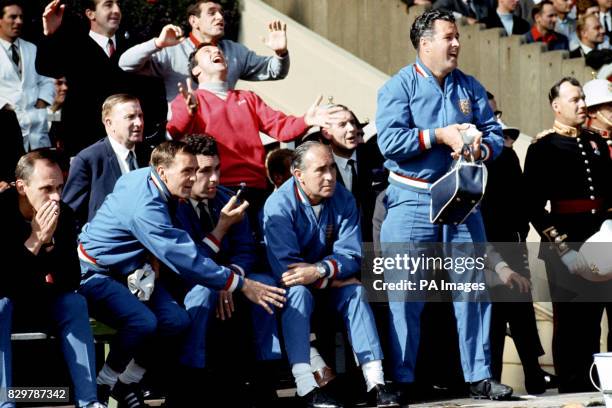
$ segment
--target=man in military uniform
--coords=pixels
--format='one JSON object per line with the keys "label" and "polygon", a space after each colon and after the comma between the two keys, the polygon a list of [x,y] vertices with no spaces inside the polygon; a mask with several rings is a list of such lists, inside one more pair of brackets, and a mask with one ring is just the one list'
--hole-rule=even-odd
{"label": "man in military uniform", "polygon": [[[605,141],[597,134],[582,127],[587,118],[587,109],[580,84],[575,78],[567,77],[562,79],[551,88],[549,98],[555,117],[553,128],[541,133],[528,150],[525,163],[529,218],[544,242],[552,243],[540,246],[540,258],[545,260],[554,313],[553,356],[560,392],[576,392],[592,390],[588,372],[594,353],[599,352],[600,324],[604,304],[596,301],[595,294],[606,288],[602,283],[591,282],[589,265],[578,251],[580,244],[601,228],[602,222],[611,214],[609,210],[612,199],[612,186],[609,182],[612,164]],[[548,200],[551,204],[549,212],[544,208]]]}
{"label": "man in military uniform", "polygon": [[597,133],[605,139],[608,145],[611,157],[612,157],[612,141],[611,137],[612,131],[612,82],[605,79],[595,79],[588,82],[584,86],[585,100],[587,108],[587,112],[588,118],[585,125],[587,128]]}

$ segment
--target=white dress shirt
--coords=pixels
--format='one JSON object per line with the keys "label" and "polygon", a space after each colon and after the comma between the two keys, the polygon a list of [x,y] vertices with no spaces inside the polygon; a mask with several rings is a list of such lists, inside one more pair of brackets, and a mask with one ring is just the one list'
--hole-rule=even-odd
{"label": "white dress shirt", "polygon": [[[89,31],[89,36],[103,49],[107,56],[111,57],[110,56],[108,47],[109,37],[102,35],[93,31]],[[114,44],[115,50],[117,48],[116,35],[113,35],[113,36],[109,38],[113,41],[113,46]]]}
{"label": "white dress shirt", "polygon": [[128,155],[130,151],[134,152],[134,156],[136,160],[136,154],[134,149],[129,149],[124,146],[118,142],[113,138],[109,136],[109,140],[112,148],[117,158],[122,175],[127,173],[130,171],[129,166],[128,159]]}
{"label": "white dress shirt", "polygon": [[357,166],[356,151],[354,151],[350,158],[346,158],[333,154],[334,160],[336,164],[341,176],[345,186],[349,191],[351,191],[353,179],[352,178],[351,166],[347,163],[349,159],[353,159],[355,163],[355,166]]}

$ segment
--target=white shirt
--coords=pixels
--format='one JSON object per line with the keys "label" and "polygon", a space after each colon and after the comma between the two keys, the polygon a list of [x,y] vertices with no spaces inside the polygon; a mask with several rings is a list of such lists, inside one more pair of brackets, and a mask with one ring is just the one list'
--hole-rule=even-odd
{"label": "white shirt", "polygon": [[[90,31],[89,36],[103,49],[106,54],[106,55],[110,57],[108,48],[109,38],[96,32]],[[113,42],[113,44],[116,50],[117,47],[116,36],[114,35],[110,38]]]}
{"label": "white shirt", "polygon": [[513,14],[509,13],[508,14],[504,14],[497,12],[497,13],[508,36],[512,35],[513,27]]}
{"label": "white shirt", "polygon": [[136,155],[134,149],[129,149],[124,146],[118,142],[112,137],[108,136],[111,146],[117,158],[122,175],[129,172],[128,155],[130,151],[133,151],[136,160]]}
{"label": "white shirt", "polygon": [[[351,167],[348,163],[349,158],[344,158],[333,154],[334,160],[336,164],[341,176],[345,186],[351,192],[352,182],[353,182],[352,178],[352,174]],[[354,160],[356,166],[357,166],[356,151],[354,151],[350,158]]]}
{"label": "white shirt", "polygon": [[579,45],[582,50],[584,56],[585,56],[591,52],[595,49],[589,47],[581,42],[579,42]]}
{"label": "white shirt", "polygon": [[[0,44],[4,50],[7,54],[9,61],[13,62],[12,57],[12,52],[11,48],[12,44],[16,44],[17,50],[19,54],[19,66],[15,68],[17,68],[19,75],[21,72],[21,68],[23,59],[21,49],[20,43],[20,39],[18,38],[12,43],[0,38]],[[14,63],[13,66],[15,66]]]}
{"label": "white shirt", "polygon": [[[195,210],[195,211],[197,215],[199,219],[201,215],[200,213],[200,209],[198,206],[200,202],[191,198],[188,199]],[[207,205],[208,205],[208,199],[204,199],[204,200],[200,201],[204,203]]]}

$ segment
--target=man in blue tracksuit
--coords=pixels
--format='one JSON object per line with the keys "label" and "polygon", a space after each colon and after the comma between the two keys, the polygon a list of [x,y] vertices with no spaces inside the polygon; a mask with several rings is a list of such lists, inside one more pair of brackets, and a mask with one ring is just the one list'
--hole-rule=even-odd
{"label": "man in blue tracksuit", "polygon": [[[248,380],[253,381],[257,402],[269,407],[269,400],[276,396],[273,371],[278,371],[282,355],[278,333],[276,316],[268,313],[258,305],[249,306],[240,298],[234,298],[232,292],[224,290],[218,291],[205,286],[182,282],[180,290],[185,294],[184,303],[192,321],[181,360],[182,364],[199,369],[210,364],[206,356],[222,350],[216,349],[206,352],[205,346],[210,329],[218,329],[214,336],[215,344],[223,349],[233,348],[236,352],[222,355],[221,373],[226,366],[232,370],[231,381],[224,381],[229,387],[235,387],[235,382],[245,377],[254,357],[257,361],[256,368],[258,373]],[[216,236],[220,238],[219,252],[210,256],[219,265],[225,265],[241,276],[270,285],[275,285],[275,281],[269,273],[255,273],[261,266],[258,262],[254,237],[245,211],[246,205],[241,201],[232,200],[234,192],[219,185],[221,164],[216,141],[208,135],[191,135],[184,140],[196,156],[198,168],[189,200],[180,202],[177,209],[177,218],[182,228],[189,232],[193,239],[199,241]],[[235,365],[240,365],[244,368],[236,375]],[[218,318],[218,322],[213,321],[213,314]],[[248,315],[243,312],[249,310],[251,325]],[[241,209],[231,212],[234,207]]]}
{"label": "man in blue tracksuit", "polygon": [[226,267],[220,266],[211,259],[219,250],[219,237],[212,234],[197,243],[185,231],[176,227],[176,208],[180,199],[188,199],[194,182],[197,162],[194,154],[185,143],[169,141],[161,144],[152,153],[151,166],[128,173],[119,179],[112,194],[108,196],[92,220],[83,227],[78,248],[82,272],[82,280],[79,292],[87,298],[92,315],[116,329],[117,333],[105,365],[98,376],[98,383],[112,389],[112,395],[122,400],[142,398],[135,385],[142,376],[143,370],[137,362],[144,360],[148,340],[154,332],[170,336],[181,332],[190,325],[189,316],[172,298],[159,281],[146,305],[139,301],[124,284],[125,279],[148,260],[154,258],[185,279],[193,283],[231,292],[241,290],[249,300],[259,304],[272,314],[269,304],[281,307],[283,289],[267,286],[246,278]]}
{"label": "man in blue tracksuit", "polygon": [[336,182],[336,166],[330,148],[318,142],[306,142],[296,149],[292,162],[292,177],[270,196],[264,207],[263,227],[268,259],[274,276],[279,283],[287,287],[287,303],[281,320],[285,346],[297,387],[297,393],[309,407],[337,407],[341,406],[318,387],[310,366],[310,320],[316,299],[326,298],[342,317],[347,327],[350,342],[363,372],[367,388],[378,407],[399,407],[396,396],[385,389],[382,367],[382,353],[372,312],[364,297],[363,288],[354,276],[360,270],[361,256],[361,236],[359,222],[359,213],[351,193]]}
{"label": "man in blue tracksuit", "polygon": [[[463,225],[439,225],[430,223],[430,186],[449,170],[453,158],[458,157],[464,144],[462,133],[474,124],[479,132],[471,144],[475,158],[486,161],[496,157],[502,149],[502,132],[488,104],[485,90],[478,81],[456,69],[459,50],[459,34],[452,14],[438,10],[430,10],[417,17],[411,29],[411,40],[418,54],[415,64],[407,66],[394,76],[379,90],[377,116],[378,144],[387,161],[385,165],[390,171],[387,199],[388,212],[381,229],[381,241],[383,248],[391,243],[436,242],[485,242],[485,235],[481,217],[478,211],[471,214]],[[465,380],[471,384],[470,390],[474,397],[500,399],[511,395],[512,389],[491,379],[489,343],[490,304],[481,302],[454,302],[460,344],[461,360]],[[400,383],[414,382],[414,371],[420,335],[420,317],[424,302],[404,302],[390,301],[390,338],[395,380]]]}

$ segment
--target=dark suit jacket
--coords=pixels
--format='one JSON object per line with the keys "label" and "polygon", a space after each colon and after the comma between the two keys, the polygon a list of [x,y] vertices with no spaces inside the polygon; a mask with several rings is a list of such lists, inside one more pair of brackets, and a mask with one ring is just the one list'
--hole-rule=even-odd
{"label": "dark suit jacket", "polygon": [[489,0],[473,0],[475,12],[469,8],[462,0],[436,0],[431,7],[435,9],[440,9],[451,12],[456,12],[464,16],[474,18],[477,20],[481,20],[485,18],[490,14],[495,12],[495,8]]}
{"label": "dark suit jacket", "polygon": [[3,142],[0,151],[0,181],[4,181],[9,182],[14,180],[15,168],[20,157],[24,154],[23,139],[20,126],[16,115],[14,111],[6,109],[0,109],[0,127],[2,134],[2,138]]}
{"label": "dark suit jacket", "polygon": [[12,188],[0,194],[0,212],[3,217],[3,227],[0,231],[0,256],[5,260],[10,259],[10,265],[6,262],[0,274],[0,296],[19,297],[35,302],[39,299],[38,295],[42,295],[46,293],[73,291],[78,288],[81,275],[76,247],[77,241],[73,214],[71,208],[60,202],[60,217],[53,237],[54,241],[53,249],[48,252],[42,248],[38,255],[33,254],[23,245],[31,233],[31,225],[23,217],[18,206],[18,193]]}
{"label": "dark suit jacket", "polygon": [[81,150],[105,136],[105,131],[101,119],[101,105],[108,96],[119,93],[128,93],[139,97],[146,118],[145,127],[145,134],[155,127],[156,123],[164,119],[167,106],[163,89],[163,84],[160,80],[126,73],[119,68],[118,61],[121,54],[129,46],[118,32],[116,36],[116,51],[110,59],[101,47],[85,32],[75,32],[62,26],[54,35],[44,38],[38,46],[36,61],[36,69],[39,74],[56,78],[63,76],[67,78],[68,90],[62,112],[62,121],[64,125],[64,149],[69,156],[74,156]]}
{"label": "dark suit jacket", "polygon": [[[357,167],[358,181],[359,185],[357,191],[353,191],[353,195],[360,210],[361,216],[361,229],[363,242],[372,242],[372,219],[376,197],[378,192],[386,187],[379,184],[386,182],[386,174],[380,174],[382,170],[384,160],[379,150],[368,143],[359,145],[357,149]],[[340,172],[337,172],[337,182],[345,185]]]}
{"label": "dark suit jacket", "polygon": [[572,58],[585,58],[586,56],[583,51],[582,47],[579,46],[579,47],[569,52],[569,57]]}
{"label": "dark suit jacket", "polygon": [[[522,35],[526,33],[530,30],[530,24],[526,21],[520,17],[513,15],[513,28],[511,34],[516,35]],[[498,27],[500,28],[504,28],[501,20],[499,16],[495,10],[492,10],[487,17],[480,21],[485,24],[487,28],[494,28]]]}
{"label": "dark suit jacket", "polygon": [[[61,199],[74,210],[79,228],[91,220],[107,195],[112,192],[115,184],[121,175],[119,164],[110,142],[107,137],[83,150],[72,160],[69,173]],[[138,144],[136,152],[137,160],[139,167],[147,167],[150,155],[150,151],[144,146]]]}

